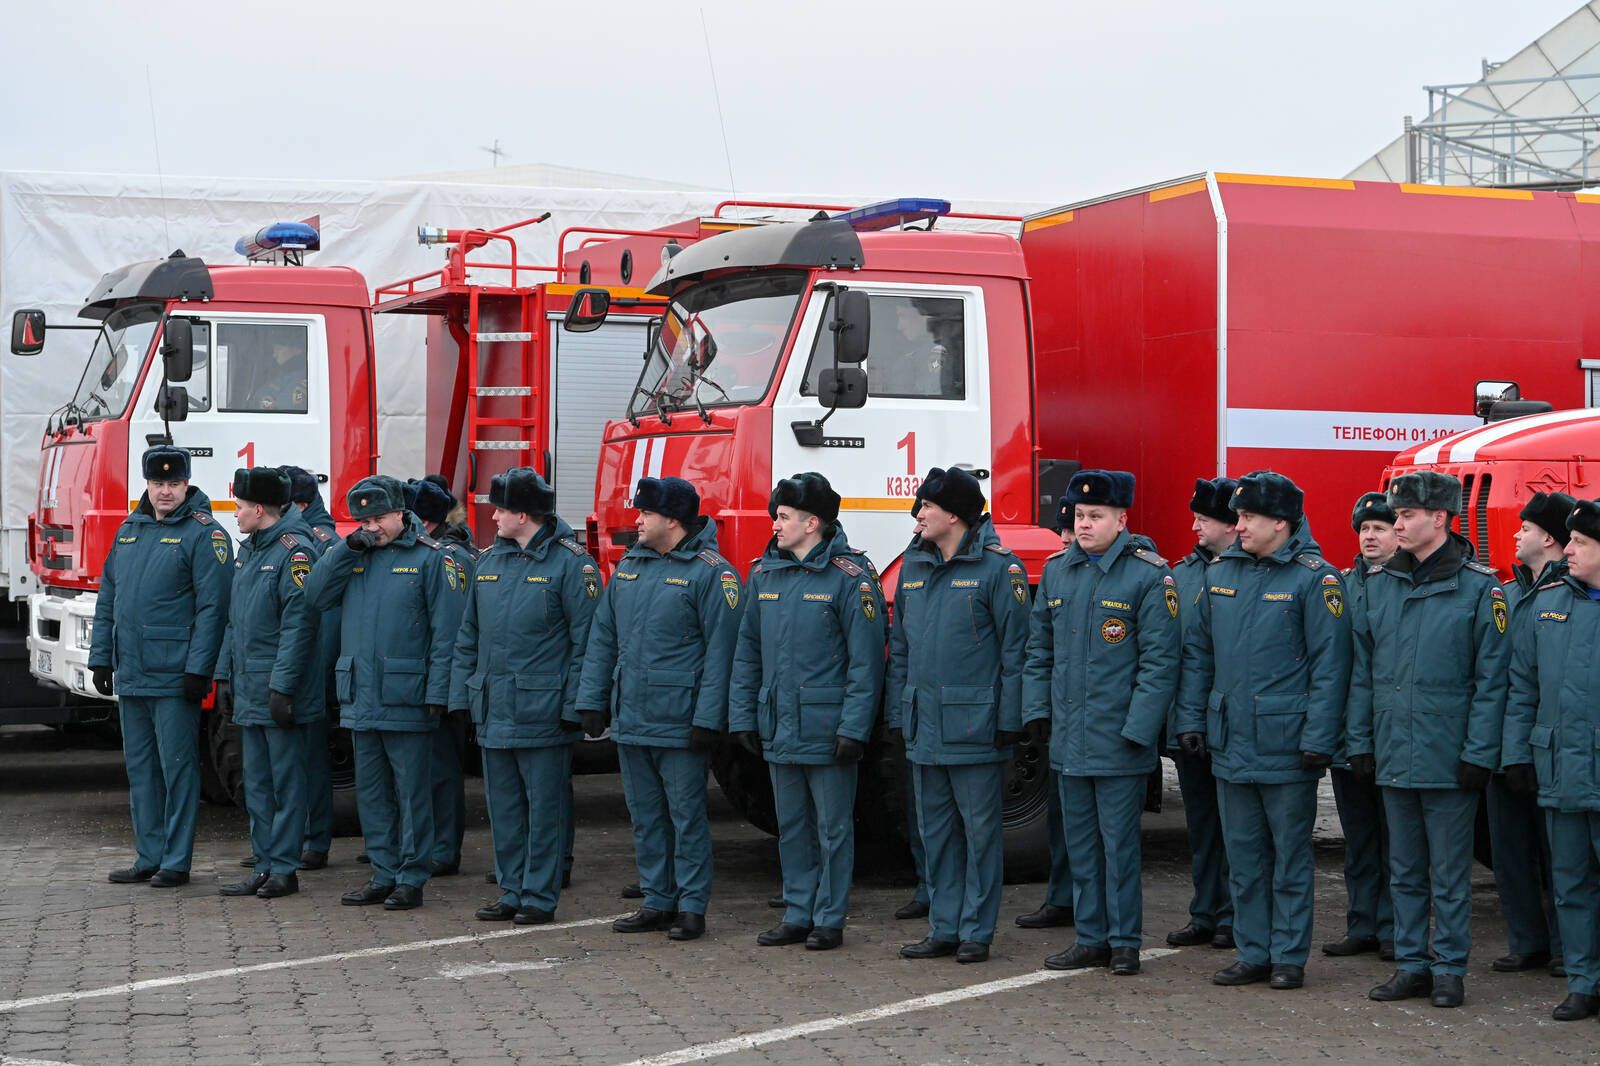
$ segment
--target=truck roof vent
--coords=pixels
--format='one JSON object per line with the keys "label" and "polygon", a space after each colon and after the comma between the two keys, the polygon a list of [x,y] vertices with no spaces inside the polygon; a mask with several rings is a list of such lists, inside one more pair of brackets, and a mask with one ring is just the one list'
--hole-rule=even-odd
{"label": "truck roof vent", "polygon": [[1487,563],[1490,559],[1489,540],[1489,504],[1492,475],[1485,472],[1480,479],[1474,511],[1475,537],[1474,539],[1480,561]]}

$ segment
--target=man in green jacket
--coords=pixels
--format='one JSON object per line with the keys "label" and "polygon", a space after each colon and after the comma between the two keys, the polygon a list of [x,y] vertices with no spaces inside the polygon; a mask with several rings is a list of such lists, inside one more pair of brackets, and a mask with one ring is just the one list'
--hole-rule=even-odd
{"label": "man in green jacket", "polygon": [[964,470],[934,468],[922,480],[913,508],[917,531],[903,558],[891,636],[886,711],[889,727],[902,733],[911,768],[930,891],[929,936],[900,950],[903,957],[917,959],[954,955],[960,963],[987,961],[998,913],[1003,872],[1002,805],[1005,761],[1022,738],[1022,677],[1025,664],[1029,594],[1026,570],[995,533],[978,480]]}
{"label": "man in green jacket", "polygon": [[1450,474],[1424,471],[1395,477],[1388,489],[1388,502],[1396,514],[1397,553],[1378,573],[1369,574],[1354,622],[1355,646],[1349,705],[1349,756],[1352,773],[1360,780],[1376,780],[1382,792],[1390,840],[1390,879],[1397,971],[1368,995],[1385,1002],[1429,995],[1435,1007],[1459,1007],[1470,946],[1471,870],[1477,799],[1500,761],[1509,642],[1507,600],[1492,570],[1474,560],[1471,545],[1449,528],[1460,505],[1461,483]]}
{"label": "man in green jacket", "polygon": [[1578,1020],[1600,1014],[1600,958],[1596,946],[1600,928],[1600,774],[1596,767],[1596,737],[1600,737],[1600,622],[1600,502],[1576,501],[1567,521],[1570,538],[1563,552],[1568,568],[1537,585],[1517,613],[1505,716],[1503,763],[1508,786],[1519,795],[1535,797],[1545,816],[1552,860],[1552,879],[1564,953],[1568,996],[1551,1014],[1558,1021]]}
{"label": "man in green jacket", "polygon": [[466,573],[440,542],[424,533],[419,520],[404,507],[403,485],[391,476],[375,475],[362,479],[346,494],[350,513],[362,524],[316,563],[308,588],[316,611],[342,606],[340,654],[334,668],[343,724],[353,732],[358,806],[372,869],[370,882],[340,898],[346,906],[382,904],[387,911],[421,907],[434,839],[430,768],[432,737],[449,699],[451,665],[467,581]]}
{"label": "man in green jacket", "polygon": [[1342,735],[1350,671],[1350,641],[1344,589],[1338,570],[1325,561],[1304,516],[1302,491],[1288,478],[1266,470],[1242,476],[1233,498],[1240,537],[1206,572],[1206,590],[1198,604],[1199,619],[1186,636],[1179,702],[1179,743],[1190,756],[1211,753],[1228,858],[1239,961],[1211,977],[1219,985],[1242,985],[1268,980],[1274,989],[1302,988],[1312,932],[1314,873],[1312,845],[1318,782]]}
{"label": "man in green jacket", "polygon": [[1075,542],[1046,562],[1032,610],[1024,688],[1024,722],[1038,742],[1049,744],[1051,767],[1056,773],[1074,889],[1076,944],[1045,961],[1053,970],[1109,966],[1114,975],[1131,975],[1139,972],[1142,920],[1140,822],[1147,776],[1159,765],[1157,745],[1178,685],[1182,643],[1179,592],[1165,561],[1127,530],[1127,511],[1134,503],[1135,476],[1123,471],[1087,470],[1074,475],[1062,504],[1071,510]]}
{"label": "man in green jacket", "polygon": [[230,617],[216,671],[218,708],[229,713],[241,733],[244,788],[256,864],[252,876],[221,888],[221,895],[275,898],[298,892],[297,871],[306,819],[306,757],[303,727],[324,714],[325,685],[316,653],[318,617],[306,604],[303,588],[319,553],[306,525],[290,502],[290,478],[273,466],[235,470],[233,485],[238,526],[245,539],[236,560],[230,600]]}
{"label": "man in green jacket", "polygon": [[157,445],[143,453],[142,470],[148,484],[137,506],[119,528],[102,571],[88,662],[94,685],[103,696],[117,695],[137,854],[133,866],[111,872],[111,883],[149,882],[154,887],[175,887],[189,882],[200,790],[198,747],[200,705],[210,689],[226,623],[233,556],[232,539],[213,521],[209,497],[190,484],[190,453],[170,445]]}
{"label": "man in green jacket", "polygon": [[768,504],[775,534],[765,553],[752,564],[729,690],[729,729],[736,742],[768,763],[775,802],[786,908],[781,924],[757,936],[763,947],[804,942],[810,950],[830,950],[842,944],[854,863],[854,810],[858,766],[875,723],[884,673],[885,612],[873,565],[864,554],[851,548],[837,517],[841,499],[822,474],[802,473],[776,483]]}

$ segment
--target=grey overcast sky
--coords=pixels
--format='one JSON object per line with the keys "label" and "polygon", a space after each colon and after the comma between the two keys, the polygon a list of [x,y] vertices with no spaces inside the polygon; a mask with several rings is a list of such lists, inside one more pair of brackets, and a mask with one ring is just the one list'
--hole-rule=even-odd
{"label": "grey overcast sky", "polygon": [[334,0],[255,3],[86,1],[8,5],[1,82],[0,169],[154,173],[158,155],[166,174],[378,179],[489,166],[485,146],[499,138],[507,163],[551,163],[726,188],[728,176],[701,19],[703,11],[739,191],[811,190],[1062,202],[1207,168],[1342,176],[1398,134],[1404,114],[1424,111],[1423,84],[1477,79],[1480,59],[1504,60],[1579,7],[1578,0],[1355,0],[1333,5],[1261,0],[1197,2],[805,2],[546,3],[487,0]]}

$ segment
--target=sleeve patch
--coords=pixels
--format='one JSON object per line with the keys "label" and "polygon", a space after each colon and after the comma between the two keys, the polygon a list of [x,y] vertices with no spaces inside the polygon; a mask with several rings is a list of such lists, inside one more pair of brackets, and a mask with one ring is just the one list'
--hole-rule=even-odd
{"label": "sleeve patch", "polygon": [[295,551],[290,557],[288,562],[290,576],[296,586],[303,589],[305,581],[312,568],[312,562],[310,556],[304,551]]}
{"label": "sleeve patch", "polygon": [[724,570],[720,576],[720,583],[724,598],[730,610],[738,609],[740,595],[740,584],[736,575],[730,570]]}
{"label": "sleeve patch", "polygon": [[1506,633],[1508,620],[1508,610],[1506,602],[1502,598],[1493,600],[1491,604],[1493,619],[1497,631],[1501,634]]}
{"label": "sleeve patch", "polygon": [[227,564],[229,551],[229,541],[227,533],[219,528],[211,531],[210,539],[213,552],[219,564]]}

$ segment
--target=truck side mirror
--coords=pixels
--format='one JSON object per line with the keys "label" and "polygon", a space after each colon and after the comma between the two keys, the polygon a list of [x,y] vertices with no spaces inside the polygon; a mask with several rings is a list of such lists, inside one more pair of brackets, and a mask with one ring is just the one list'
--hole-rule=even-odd
{"label": "truck side mirror", "polygon": [[870,334],[870,315],[869,296],[864,292],[853,290],[845,290],[837,293],[834,318],[829,327],[835,334],[834,351],[838,362],[857,364],[867,358]]}
{"label": "truck side mirror", "polygon": [[818,399],[825,406],[836,409],[855,409],[863,407],[866,403],[868,382],[866,372],[858,367],[823,368],[818,377]]}
{"label": "truck side mirror", "polygon": [[166,422],[187,420],[189,409],[187,389],[180,385],[163,385],[157,393],[154,408],[157,414]]}
{"label": "truck side mirror", "polygon": [[45,345],[46,321],[45,314],[42,310],[32,309],[25,309],[14,312],[11,337],[11,353],[21,356],[32,356],[40,353]]}
{"label": "truck side mirror", "polygon": [[193,333],[191,320],[180,316],[166,319],[161,348],[165,379],[170,382],[181,382],[189,380],[193,374]]}
{"label": "truck side mirror", "polygon": [[586,288],[575,293],[563,318],[563,330],[579,334],[597,329],[605,321],[609,308],[610,294],[606,289]]}
{"label": "truck side mirror", "polygon": [[1474,391],[1474,414],[1486,422],[1490,420],[1490,413],[1496,404],[1502,401],[1514,401],[1520,399],[1520,386],[1514,381],[1490,381],[1477,381]]}

